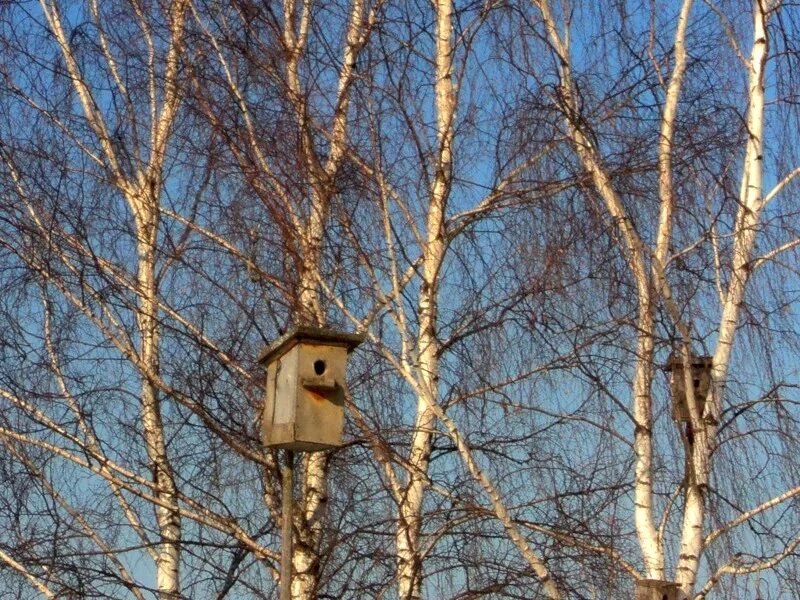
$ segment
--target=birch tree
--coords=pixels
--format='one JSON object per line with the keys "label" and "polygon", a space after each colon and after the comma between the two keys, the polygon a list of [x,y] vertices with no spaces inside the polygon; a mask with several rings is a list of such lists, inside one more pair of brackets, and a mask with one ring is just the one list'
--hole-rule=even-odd
{"label": "birch tree", "polygon": [[[146,142],[132,149],[122,146],[102,108],[105,99],[99,98],[88,74],[81,67],[81,59],[63,14],[63,8],[54,3],[42,2],[39,7],[41,19],[58,53],[58,63],[72,88],[64,91],[80,106],[80,118],[91,135],[77,141],[87,160],[94,163],[128,204],[135,228],[136,271],[134,283],[137,300],[135,314],[138,343],[134,358],[141,371],[140,398],[144,440],[153,476],[159,541],[155,551],[156,577],[160,598],[176,598],[180,590],[179,574],[181,522],[177,507],[175,479],[167,451],[158,392],[152,378],[158,376],[159,338],[156,266],[157,238],[164,164],[168,140],[179,104],[178,69],[182,51],[186,3],[176,2],[166,8],[167,42],[156,63],[156,46],[151,25],[140,12],[137,23],[148,44],[151,58],[147,96],[149,119]],[[90,2],[87,15],[96,29],[104,66],[120,98],[135,115],[134,98],[129,93],[108,40],[99,4]],[[19,198],[28,199],[27,208],[36,226],[44,228],[18,167],[13,158],[6,154],[6,166]],[[24,84],[18,85],[13,78],[6,85],[27,104],[56,126],[68,127],[57,114],[40,105],[41,100],[27,94]]]}
{"label": "birch tree", "polygon": [[[420,598],[424,549],[421,532],[425,494],[429,484],[428,468],[437,422],[444,423],[470,471],[490,498],[492,509],[525,559],[540,574],[552,596],[556,595],[547,571],[513,521],[491,479],[481,469],[455,423],[442,411],[438,370],[442,351],[438,320],[440,278],[447,244],[471,223],[504,201],[514,201],[522,192],[510,189],[530,166],[526,161],[505,173],[498,189],[462,212],[447,211],[453,176],[453,154],[458,96],[456,55],[464,52],[463,66],[470,57],[470,36],[485,23],[486,15],[479,11],[464,11],[472,23],[456,47],[454,6],[446,3],[418,16],[412,6],[384,14],[380,4],[368,9],[356,3],[349,9],[342,29],[344,45],[342,67],[329,68],[338,83],[335,90],[319,86],[327,77],[308,78],[317,65],[310,61],[324,37],[316,31],[317,13],[312,5],[304,6],[295,30],[292,5],[284,6],[283,21],[250,5],[237,5],[234,10],[196,14],[196,20],[209,49],[202,56],[210,56],[220,88],[197,99],[200,110],[225,137],[238,168],[272,220],[281,223],[282,246],[293,259],[284,293],[290,320],[325,323],[320,288],[330,313],[364,331],[388,309],[399,336],[399,345],[382,345],[380,337],[372,336],[382,355],[417,399],[407,452],[398,460],[382,436],[376,436],[358,405],[351,405],[358,431],[372,448],[396,508],[397,589],[401,597]],[[421,162],[414,166],[427,184],[422,195],[398,196],[380,150],[351,140],[383,134],[381,120],[365,121],[371,99],[349,109],[349,96],[362,85],[378,104],[399,101],[375,85],[375,78],[405,78],[404,67],[381,48],[395,33],[378,42],[378,58],[361,58],[374,22],[390,27],[396,17],[400,23],[406,10],[411,19],[430,19],[435,26],[430,60],[434,67],[423,85],[433,82],[434,138],[426,140],[424,115],[409,107],[397,107],[410,121],[408,135],[419,143]],[[303,597],[318,590],[319,538],[323,523],[309,486],[310,475],[323,458],[306,459],[304,491],[305,521],[299,520],[294,596]],[[336,232],[323,238],[333,254],[339,254],[337,234],[354,247],[356,265],[375,289],[364,297],[340,295],[341,285],[350,286],[350,276],[336,265],[323,270],[324,258],[320,255],[323,226]],[[271,283],[283,278],[270,271],[272,267],[250,259],[239,247],[195,224],[194,230],[246,261],[257,277]],[[390,254],[385,280],[380,272],[385,266],[374,262],[359,219],[373,219],[386,235],[376,252]],[[340,166],[346,166],[362,192],[379,194],[378,213],[367,203],[349,205],[348,182],[336,176]],[[233,123],[219,118],[221,109],[206,98],[232,96],[237,108]],[[290,132],[297,145],[278,148],[261,143]],[[397,225],[413,232],[408,249],[399,246],[393,229]],[[332,114],[318,107],[314,97],[331,97]],[[285,71],[268,62],[275,52],[285,57]],[[410,315],[403,297],[419,293]],[[359,117],[359,127],[348,127],[348,110]],[[330,220],[325,216],[333,200],[339,212]],[[269,122],[269,115],[281,114],[279,126]],[[393,224],[395,207],[406,217]],[[470,333],[460,330],[451,341]],[[384,293],[384,280],[392,283]],[[316,317],[308,308],[317,306]]]}
{"label": "birch tree", "polygon": [[[6,214],[3,245],[11,272],[25,270],[31,275],[7,281],[8,289],[29,321],[26,334],[9,341],[21,350],[7,357],[2,397],[9,410],[1,435],[7,458],[24,469],[39,497],[18,498],[20,511],[49,507],[53,547],[75,538],[75,550],[100,556],[98,565],[80,563],[64,548],[49,562],[42,562],[48,550],[21,539],[2,555],[5,563],[45,597],[84,597],[89,594],[179,598],[189,586],[180,580],[186,515],[218,534],[240,536],[262,560],[274,557],[236,523],[180,492],[175,466],[176,415],[169,402],[183,402],[195,418],[209,420],[201,407],[173,389],[162,371],[164,314],[174,316],[173,326],[197,334],[197,330],[165,302],[161,284],[181,251],[163,252],[171,236],[165,234],[161,219],[172,163],[171,145],[186,83],[181,76],[189,3],[177,1],[147,11],[141,3],[74,6],[42,1],[36,9],[13,7],[3,25],[7,61],[4,66],[2,155]],[[152,583],[128,561],[122,548],[131,543],[152,560]],[[93,354],[96,366],[88,369],[80,353]],[[58,533],[64,526],[75,532],[67,538]],[[92,506],[93,493],[103,499]],[[114,369],[115,359],[126,366]]]}
{"label": "birch tree", "polygon": [[[502,382],[491,372],[474,388],[448,388],[440,383],[440,366],[452,347],[484,330],[502,330],[507,325],[504,313],[536,293],[526,289],[492,298],[485,308],[492,316],[474,312],[461,325],[441,324],[439,309],[445,264],[460,261],[463,256],[447,250],[473,225],[512,206],[534,202],[549,191],[568,189],[573,182],[541,182],[535,169],[547,153],[545,144],[531,156],[494,166],[491,191],[470,202],[479,187],[468,180],[455,183],[455,150],[462,83],[472,67],[474,38],[481,36],[492,7],[456,10],[452,3],[437,3],[431,12],[418,13],[415,6],[402,6],[386,15],[378,52],[365,85],[372,101],[365,107],[367,143],[352,147],[351,161],[377,197],[377,205],[355,209],[382,231],[383,237],[366,236],[349,215],[339,221],[354,248],[356,265],[364,277],[342,286],[326,281],[320,282],[327,296],[356,328],[367,329],[370,340],[413,398],[413,419],[399,457],[390,441],[374,433],[360,407],[353,405],[354,420],[380,464],[385,484],[397,508],[395,538],[397,593],[402,599],[423,597],[423,561],[440,539],[449,537],[450,522],[425,534],[426,498],[432,485],[431,461],[437,435],[451,444],[488,511],[465,510],[465,523],[491,514],[528,569],[537,577],[547,598],[561,597],[545,563],[507,507],[507,500],[446,407],[466,406],[489,391],[502,394],[504,388],[529,377],[532,370],[514,373]],[[423,34],[428,22],[432,27],[423,66],[415,73],[418,50],[395,46],[395,40]],[[468,142],[499,144],[492,134],[483,139],[470,122],[461,121]],[[434,485],[436,494],[463,510],[461,496]],[[472,116],[481,111],[475,99],[469,99],[462,108]],[[455,298],[447,299],[448,321],[457,313]],[[541,371],[566,359],[557,353]],[[349,287],[364,290],[364,296],[340,291]],[[420,177],[416,180],[399,175],[405,168]],[[431,96],[418,92],[416,86],[432,88]],[[369,327],[378,321],[383,332],[386,338]],[[454,207],[451,203],[454,187],[459,188]],[[413,158],[403,156],[408,147]],[[474,378],[462,371],[470,383]]]}
{"label": "birch tree", "polygon": [[[742,55],[741,40],[722,9],[710,4],[704,19],[720,19],[716,26],[741,62],[746,80],[743,105],[744,135],[731,168],[739,171],[740,190],[730,230],[713,216],[708,216],[696,240],[682,248],[674,233],[679,211],[688,209],[692,186],[676,181],[674,159],[684,149],[676,143],[676,129],[687,106],[682,104],[689,60],[687,33],[700,11],[690,0],[680,4],[674,23],[671,61],[662,63],[652,54],[657,18],[651,21],[650,57],[662,87],[660,126],[656,143],[658,217],[651,223],[625,198],[626,190],[610,171],[603,152],[612,146],[592,122],[573,68],[575,52],[570,42],[574,26],[569,8],[542,1],[533,3],[541,17],[542,29],[558,67],[554,101],[563,116],[563,126],[578,159],[615,228],[617,243],[630,271],[637,300],[635,365],[631,390],[635,456],[634,497],[634,520],[646,578],[676,580],[685,596],[705,597],[717,584],[722,574],[747,574],[773,566],[793,551],[794,541],[764,560],[740,560],[737,553],[726,563],[706,574],[706,582],[698,581],[703,551],[719,534],[708,522],[709,493],[714,455],[724,441],[717,437],[723,412],[732,399],[726,395],[733,347],[740,328],[740,315],[754,264],[763,262],[754,255],[764,211],[798,172],[778,173],[778,182],[772,190],[764,190],[765,125],[765,92],[770,41],[774,31],[769,22],[779,20],[780,3],[753,2],[749,57]],[[675,493],[683,498],[679,505],[671,502],[659,511],[654,500],[655,456],[663,442],[656,433],[654,386],[657,342],[656,315],[662,310],[675,336],[674,345],[683,361],[688,384],[691,391],[689,362],[696,353],[697,328],[684,298],[675,299],[675,266],[706,243],[711,245],[718,298],[718,319],[713,343],[712,394],[704,405],[689,391],[687,402],[691,420],[680,434],[686,459],[683,480]],[[732,520],[738,525],[746,523],[749,517],[794,498],[793,487]],[[680,508],[682,524],[673,549],[666,530],[672,510]],[[771,258],[795,245],[791,240],[767,253]],[[668,573],[668,557],[674,557],[674,576]],[[688,300],[706,310],[704,300]],[[681,176],[692,178],[695,174],[681,169]],[[731,244],[721,243],[722,236],[731,238]]]}
{"label": "birch tree", "polygon": [[[283,249],[292,254],[294,271],[284,286],[284,300],[290,305],[289,320],[298,325],[327,326],[329,317],[320,298],[319,283],[322,276],[323,251],[338,175],[347,146],[347,126],[359,55],[367,42],[382,4],[358,1],[328,8],[343,25],[340,55],[333,66],[312,63],[317,51],[309,46],[328,42],[322,21],[327,10],[309,3],[286,2],[279,17],[247,2],[235,3],[233,7],[209,5],[208,12],[193,11],[194,18],[210,57],[211,68],[218,72],[222,92],[232,101],[236,123],[234,134],[225,134],[234,159],[271,217],[283,227]],[[315,598],[319,592],[320,549],[326,515],[328,454],[308,453],[303,456],[301,507],[295,524],[298,540],[294,546],[292,596],[296,598]],[[277,88],[276,106],[285,113],[283,130],[297,141],[278,149],[265,147],[261,134],[274,125],[258,122],[261,115],[246,91],[251,81],[238,75],[236,66],[242,62],[258,73],[258,89]],[[219,131],[230,126],[216,115],[216,106],[202,98],[198,107]],[[314,78],[319,71],[336,81],[334,89],[318,88]],[[200,233],[237,253],[237,249],[206,229],[192,225]],[[330,102],[331,109],[319,114],[313,98],[318,94]],[[250,267],[257,278],[272,271],[250,259]],[[288,159],[296,170],[289,176],[281,162]],[[280,504],[274,499],[268,502],[274,511]],[[272,63],[274,54],[280,57],[280,64]],[[253,231],[256,240],[265,233]],[[243,53],[244,61],[231,53]],[[198,81],[198,86],[207,86],[208,82]],[[254,99],[259,106],[263,98]]]}

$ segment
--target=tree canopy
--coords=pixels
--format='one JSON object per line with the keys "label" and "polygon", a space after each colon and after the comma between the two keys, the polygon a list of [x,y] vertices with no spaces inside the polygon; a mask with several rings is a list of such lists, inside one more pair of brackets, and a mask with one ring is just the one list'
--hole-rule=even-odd
{"label": "tree canopy", "polygon": [[304,453],[298,464],[291,592],[294,599],[632,598],[636,589],[677,590],[678,598],[794,598],[800,596],[800,435],[798,275],[800,12],[790,1],[556,1],[255,0],[22,0],[0,4],[0,588],[14,598],[275,599],[280,579],[281,451],[265,447],[260,431],[266,379],[259,352],[295,325],[330,327],[365,336],[349,363],[345,445],[332,451]]}

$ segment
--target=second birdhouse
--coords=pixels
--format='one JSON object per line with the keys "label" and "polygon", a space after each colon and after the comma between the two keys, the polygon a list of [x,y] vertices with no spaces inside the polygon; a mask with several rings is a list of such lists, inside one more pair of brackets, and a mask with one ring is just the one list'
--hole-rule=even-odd
{"label": "second birdhouse", "polygon": [[362,336],[322,328],[298,327],[279,339],[262,353],[259,360],[267,369],[265,405],[262,417],[262,438],[265,446],[302,451],[318,451],[340,446],[342,442],[344,415],[345,372],[348,354],[363,341]]}
{"label": "second birdhouse", "polygon": [[[690,414],[688,406],[686,381],[683,357],[677,353],[673,353],[668,360],[666,371],[671,372],[672,417],[677,422],[690,422]],[[692,356],[690,362],[692,371],[690,380],[698,413],[702,415],[705,407],[705,403],[710,389],[711,379],[712,357],[708,356]]]}
{"label": "second birdhouse", "polygon": [[681,600],[680,587],[677,583],[651,579],[643,579],[636,582],[635,600]]}

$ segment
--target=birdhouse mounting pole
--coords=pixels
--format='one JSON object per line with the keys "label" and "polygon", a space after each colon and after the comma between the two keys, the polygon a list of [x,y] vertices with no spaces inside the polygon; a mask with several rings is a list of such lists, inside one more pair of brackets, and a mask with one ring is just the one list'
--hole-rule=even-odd
{"label": "birdhouse mounting pole", "polygon": [[291,600],[292,565],[293,543],[293,508],[294,500],[293,496],[294,480],[294,451],[287,449],[285,453],[285,462],[282,474],[282,542],[280,588],[280,600]]}

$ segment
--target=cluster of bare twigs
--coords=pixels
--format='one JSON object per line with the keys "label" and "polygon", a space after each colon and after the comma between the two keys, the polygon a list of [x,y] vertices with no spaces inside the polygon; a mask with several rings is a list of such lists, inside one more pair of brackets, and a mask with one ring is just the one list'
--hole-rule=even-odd
{"label": "cluster of bare twigs", "polygon": [[[796,281],[800,224],[797,218],[797,7],[779,2],[494,2],[170,0],[4,2],[0,15],[0,587],[16,598],[272,598],[277,590],[281,463],[258,439],[263,377],[254,361],[262,347],[295,323],[333,326],[365,333],[367,341],[354,357],[346,447],[303,457],[295,528],[293,598],[624,598],[641,578],[676,582],[685,597],[796,597],[800,590],[796,553],[800,541]],[[686,423],[671,420],[669,387],[661,369],[669,354],[683,362],[690,391],[692,356],[710,356],[712,389],[706,399],[688,391]]]}

